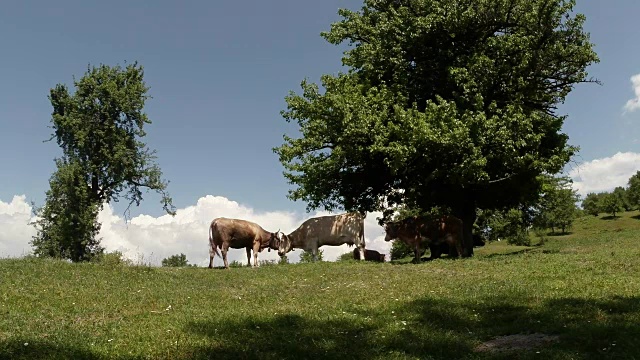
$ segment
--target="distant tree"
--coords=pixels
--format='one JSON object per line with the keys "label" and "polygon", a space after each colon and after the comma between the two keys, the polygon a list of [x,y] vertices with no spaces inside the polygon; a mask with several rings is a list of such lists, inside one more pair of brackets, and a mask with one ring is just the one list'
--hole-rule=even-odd
{"label": "distant tree", "polygon": [[617,213],[624,211],[624,206],[623,201],[620,197],[613,193],[606,193],[601,196],[600,202],[600,207],[602,210],[602,212],[612,214],[615,218]]}
{"label": "distant tree", "polygon": [[133,204],[139,205],[143,199],[142,190],[146,188],[160,192],[163,207],[168,214],[175,215],[175,208],[166,190],[168,183],[161,179],[162,173],[155,161],[155,152],[148,149],[142,139],[147,135],[143,127],[151,122],[143,111],[148,89],[143,79],[143,68],[136,63],[123,67],[102,65],[89,68],[79,81],[74,80],[75,94],[70,94],[66,85],[59,84],[50,90],[49,99],[53,108],[52,120],[54,132],[50,140],[56,139],[64,154],[56,160],[57,169],[52,176],[44,207],[34,207],[34,213],[40,219],[32,223],[37,231],[31,243],[36,254],[66,258],[76,261],[88,260],[100,252],[99,240],[96,236],[100,228],[97,215],[105,203],[116,202],[123,198],[129,201],[129,207]]}
{"label": "distant tree", "polygon": [[[313,256],[311,252],[304,250],[303,251],[300,255],[300,263],[305,263],[314,262]],[[323,250],[319,249],[318,252],[317,257],[314,261],[323,261]]]}
{"label": "distant tree", "polygon": [[596,217],[602,212],[600,203],[601,198],[601,194],[595,193],[588,193],[584,200],[582,202],[582,207],[585,213]]}
{"label": "distant tree", "polygon": [[167,258],[163,259],[161,263],[163,267],[177,267],[198,266],[196,265],[189,265],[185,254],[181,253],[179,254],[173,255]]}
{"label": "distant tree", "polygon": [[612,194],[617,197],[619,201],[622,205],[624,211],[630,211],[634,209],[635,207],[632,203],[629,198],[628,190],[621,186],[617,186],[613,191]]}
{"label": "distant tree", "polygon": [[627,196],[629,202],[632,208],[640,208],[640,171],[636,171],[638,172],[630,177],[628,181]]}
{"label": "distant tree", "polygon": [[284,136],[285,144],[274,149],[284,167],[287,180],[298,187],[289,193],[290,199],[307,201],[307,209],[383,211],[382,223],[388,221],[397,205],[407,205],[411,208],[428,209],[435,205],[447,207],[464,222],[464,257],[473,255],[472,231],[477,209],[508,209],[525,205],[537,198],[541,185],[538,174],[559,172],[578,149],[568,143],[568,136],[561,131],[565,117],[555,111],[577,84],[595,81],[587,78],[587,66],[599,60],[583,27],[585,16],[574,11],[574,0],[553,0],[393,1],[365,0],[361,10],[340,9],[341,20],[321,35],[332,44],[350,43],[352,47],[342,60],[348,72],[321,76],[322,91],[317,84],[302,80],[300,95],[292,93],[286,96],[287,108],[282,114],[286,121],[298,123],[301,137]]}
{"label": "distant tree", "polygon": [[542,194],[537,206],[537,213],[534,222],[537,227],[547,228],[551,228],[552,232],[557,228],[561,229],[562,233],[566,233],[566,230],[570,228],[577,215],[577,207],[576,202],[580,200],[576,190],[571,187],[572,180],[567,177],[556,177],[546,176]]}
{"label": "distant tree", "polygon": [[500,240],[506,240],[508,244],[517,245],[522,245],[526,246],[530,245],[530,241],[528,233],[528,228],[533,224],[533,216],[530,209],[519,209],[515,208],[506,210],[486,212],[486,226],[490,229],[487,234],[487,239],[491,241]]}

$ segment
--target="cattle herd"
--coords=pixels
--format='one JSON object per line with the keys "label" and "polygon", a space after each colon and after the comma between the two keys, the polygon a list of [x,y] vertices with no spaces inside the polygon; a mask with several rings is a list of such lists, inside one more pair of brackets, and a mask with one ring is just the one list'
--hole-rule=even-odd
{"label": "cattle herd", "polygon": [[[210,223],[209,230],[210,261],[209,268],[213,268],[214,254],[223,258],[225,268],[229,269],[227,254],[229,248],[239,249],[246,248],[248,264],[251,267],[251,250],[254,258],[253,266],[258,266],[258,253],[266,248],[276,250],[279,256],[283,256],[295,248],[302,249],[311,253],[315,261],[317,259],[318,248],[325,245],[338,246],[345,244],[356,247],[353,252],[354,259],[384,262],[385,256],[374,250],[365,249],[364,226],[365,215],[353,212],[343,214],[315,217],[305,221],[291,233],[285,234],[279,229],[275,232],[269,232],[256,223],[241,219],[217,218]],[[421,217],[412,217],[397,221],[392,221],[385,224],[385,241],[400,240],[414,250],[414,262],[419,262],[421,254],[420,245],[426,241],[431,251],[431,258],[438,258],[444,251],[452,257],[462,253],[462,221],[450,214],[433,219]],[[478,237],[474,236],[474,245],[485,245]]]}

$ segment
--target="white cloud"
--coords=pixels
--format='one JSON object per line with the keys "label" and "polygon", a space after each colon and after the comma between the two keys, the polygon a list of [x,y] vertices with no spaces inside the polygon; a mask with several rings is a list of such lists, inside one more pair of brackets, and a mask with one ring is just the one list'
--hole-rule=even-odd
{"label": "white cloud", "polygon": [[635,96],[633,99],[628,100],[624,107],[625,112],[631,112],[640,109],[640,74],[636,74],[630,78],[634,92]]}
{"label": "white cloud", "polygon": [[640,168],[640,153],[627,152],[623,153],[619,152],[610,157],[600,159],[596,159],[582,164],[575,169],[569,172],[569,176],[573,179],[574,183],[573,185],[580,195],[584,196],[588,193],[593,192],[611,191],[618,186],[626,186],[629,178],[637,172]]}
{"label": "white cloud", "polygon": [[[162,259],[175,254],[184,253],[190,263],[195,263],[199,266],[207,266],[209,261],[208,244],[208,227],[212,219],[220,216],[245,219],[257,223],[269,231],[281,230],[287,233],[291,232],[305,220],[311,217],[330,214],[326,212],[318,212],[314,214],[300,214],[284,211],[258,212],[249,207],[219,196],[208,195],[199,199],[195,205],[178,210],[175,217],[165,215],[158,217],[143,215],[132,218],[129,223],[125,223],[121,215],[115,214],[110,206],[105,206],[99,215],[99,221],[102,225],[99,236],[102,244],[108,251],[120,250],[132,260],[159,265]],[[35,231],[27,224],[31,216],[31,206],[25,202],[25,196],[16,196],[11,203],[3,203],[0,199],[0,257],[21,256],[32,251],[28,243]],[[376,218],[381,213],[368,213],[365,222],[366,247],[388,254],[391,244],[384,242],[384,231],[377,223]],[[324,259],[334,261],[340,254],[354,250],[346,245],[321,247]],[[246,253],[244,249],[229,249],[229,261],[237,260],[246,265]],[[277,251],[268,252],[265,248],[258,256],[258,260],[278,260]],[[300,250],[296,250],[287,254],[290,262],[298,262]],[[222,266],[222,259],[217,256],[214,260],[214,266]]]}
{"label": "white cloud", "polygon": [[29,243],[36,230],[28,224],[31,220],[31,207],[26,201],[26,196],[22,195],[21,196],[15,195],[11,202],[7,203],[0,200],[0,257],[17,256],[22,256],[30,253],[32,249]]}

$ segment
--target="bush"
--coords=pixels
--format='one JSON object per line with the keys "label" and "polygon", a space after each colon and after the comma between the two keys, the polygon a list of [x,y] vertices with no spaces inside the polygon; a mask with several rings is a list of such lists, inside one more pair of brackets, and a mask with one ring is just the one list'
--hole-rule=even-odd
{"label": "bush", "polygon": [[345,261],[354,260],[353,257],[353,251],[349,251],[349,252],[344,253],[338,257],[337,261]]}
{"label": "bush", "polygon": [[401,241],[396,239],[392,241],[392,245],[390,253],[391,260],[396,260],[404,258],[408,256],[413,256],[415,251],[408,246],[408,245]]}
{"label": "bush", "polygon": [[118,251],[114,251],[107,253],[102,253],[94,257],[91,261],[101,265],[114,267],[119,266],[133,266],[133,261],[125,257],[122,252]]}

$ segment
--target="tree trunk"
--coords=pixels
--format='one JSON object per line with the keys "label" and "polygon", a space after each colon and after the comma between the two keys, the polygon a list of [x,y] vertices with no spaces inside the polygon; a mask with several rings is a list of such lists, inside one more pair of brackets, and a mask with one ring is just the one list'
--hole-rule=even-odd
{"label": "tree trunk", "polygon": [[472,233],[474,224],[476,219],[476,207],[475,202],[469,201],[464,204],[461,204],[461,207],[456,212],[456,216],[462,220],[463,224],[463,254],[460,255],[463,257],[469,257],[473,256],[473,237]]}

